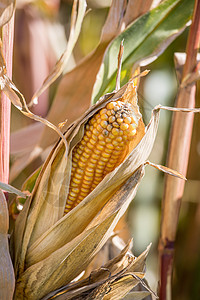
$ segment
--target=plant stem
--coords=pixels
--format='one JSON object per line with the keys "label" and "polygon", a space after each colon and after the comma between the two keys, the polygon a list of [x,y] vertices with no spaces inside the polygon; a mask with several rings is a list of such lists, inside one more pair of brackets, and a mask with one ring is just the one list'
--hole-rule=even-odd
{"label": "plant stem", "polygon": [[[165,185],[162,208],[162,215],[161,234],[159,246],[160,260],[160,267],[161,269],[160,274],[161,278],[160,295],[161,300],[171,300],[171,286],[174,251],[174,244],[177,228],[180,208],[182,195],[183,195],[185,182],[179,179],[175,179],[167,175],[165,176]],[[176,170],[180,172],[185,176],[186,176],[190,147],[192,132],[194,113],[174,113],[172,124],[168,156],[168,167]],[[200,39],[200,0],[196,0],[193,15],[193,19],[188,38],[186,52],[187,53],[186,62],[184,66],[182,77],[182,83],[186,76],[189,76],[195,69],[197,62],[197,56]],[[195,108],[195,100],[196,84],[194,83],[185,87],[180,87],[177,97],[176,107],[184,107]]]}
{"label": "plant stem", "polygon": [[[10,100],[6,97],[4,93],[1,93],[0,110],[0,181],[5,182],[3,183],[8,183],[9,177],[9,162],[10,142],[10,117],[11,105]],[[12,77],[12,66],[13,46],[14,24],[14,14],[10,21],[3,27],[2,32],[3,53],[6,64],[7,69],[7,73],[10,78]]]}

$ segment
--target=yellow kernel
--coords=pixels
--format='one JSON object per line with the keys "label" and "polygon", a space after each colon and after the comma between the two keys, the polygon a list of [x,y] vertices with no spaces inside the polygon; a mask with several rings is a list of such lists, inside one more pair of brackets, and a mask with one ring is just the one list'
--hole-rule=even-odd
{"label": "yellow kernel", "polygon": [[111,102],[107,104],[106,108],[110,110],[114,108],[116,104],[115,102]]}
{"label": "yellow kernel", "polygon": [[134,136],[136,133],[136,129],[133,130],[129,132],[129,136]]}
{"label": "yellow kernel", "polygon": [[79,186],[80,180],[79,183],[72,182],[74,181],[72,180],[73,181],[69,184],[73,187],[75,187]]}
{"label": "yellow kernel", "polygon": [[105,148],[105,152],[108,153],[112,153],[112,149],[109,149]]}
{"label": "yellow kernel", "polygon": [[122,147],[120,146],[116,146],[115,149],[120,151],[121,149],[122,151]]}
{"label": "yellow kernel", "polygon": [[87,137],[91,137],[92,136],[92,132],[90,131],[86,131],[86,133]]}
{"label": "yellow kernel", "polygon": [[116,136],[117,135],[119,134],[119,129],[115,128],[112,129],[112,134]]}
{"label": "yellow kernel", "polygon": [[90,175],[91,176],[84,175],[84,180],[91,181],[92,180],[92,176]]}
{"label": "yellow kernel", "polygon": [[84,168],[85,167],[85,163],[81,161],[78,162],[79,167]]}
{"label": "yellow kernel", "polygon": [[96,148],[101,151],[105,148],[101,145],[97,144]]}
{"label": "yellow kernel", "polygon": [[97,144],[96,143],[96,141],[92,139],[90,139],[90,143],[93,145]]}
{"label": "yellow kernel", "polygon": [[124,120],[125,123],[130,124],[131,124],[131,117],[125,117]]}
{"label": "yellow kernel", "polygon": [[72,180],[74,183],[79,184],[80,184],[80,180],[74,177],[73,176]]}
{"label": "yellow kernel", "polygon": [[80,160],[85,163],[86,161],[87,163],[87,158],[83,156],[82,157],[81,155]]}
{"label": "yellow kernel", "polygon": [[89,139],[85,134],[83,138],[85,141],[89,141]]}
{"label": "yellow kernel", "polygon": [[[72,204],[74,200],[74,197],[69,194],[68,197],[68,202]],[[71,200],[71,201],[70,202],[70,200]]]}
{"label": "yellow kernel", "polygon": [[108,163],[107,166],[109,168],[113,168],[113,164]]}
{"label": "yellow kernel", "polygon": [[99,159],[100,156],[94,153],[92,154],[92,158],[97,159],[95,160]]}
{"label": "yellow kernel", "polygon": [[102,152],[100,150],[96,149],[94,149],[94,153],[96,154],[100,154]]}
{"label": "yellow kernel", "polygon": [[113,122],[112,125],[117,128],[119,128],[119,124],[117,122]]}
{"label": "yellow kernel", "polygon": [[84,152],[88,153],[89,155],[92,151],[92,150],[86,147],[85,146]]}
{"label": "yellow kernel", "polygon": [[103,129],[102,126],[98,124],[97,127],[97,129],[100,133]]}
{"label": "yellow kernel", "polygon": [[76,152],[75,151],[74,156],[75,158],[79,159],[80,157],[80,155]]}
{"label": "yellow kernel", "polygon": [[108,137],[105,139],[106,143],[110,143],[112,140]]}
{"label": "yellow kernel", "polygon": [[95,171],[95,175],[97,173],[102,174],[103,173],[103,169],[99,169],[98,167]]}
{"label": "yellow kernel", "polygon": [[96,166],[97,165],[91,162],[88,162],[87,165],[88,167],[95,168]]}
{"label": "yellow kernel", "polygon": [[89,189],[89,188],[90,187],[86,188],[81,187],[81,192],[86,193],[88,193]]}
{"label": "yellow kernel", "polygon": [[106,148],[110,149],[114,149],[114,146],[110,143],[108,144],[106,144]]}
{"label": "yellow kernel", "polygon": [[115,164],[116,162],[116,157],[115,159],[113,158],[108,161],[112,164]]}
{"label": "yellow kernel", "polygon": [[79,174],[83,174],[85,172],[81,169],[79,168],[78,167],[76,172]]}
{"label": "yellow kernel", "polygon": [[103,152],[102,155],[102,157],[109,158],[110,156],[111,155],[105,152]]}
{"label": "yellow kernel", "polygon": [[129,127],[129,125],[125,123],[123,123],[120,125],[120,129],[124,130],[123,131],[128,129]]}
{"label": "yellow kernel", "polygon": [[113,126],[109,124],[106,129],[109,131],[111,131],[113,127]]}
{"label": "yellow kernel", "polygon": [[89,185],[84,183],[82,183],[81,189],[83,187],[84,188],[89,189]]}
{"label": "yellow kernel", "polygon": [[104,120],[105,121],[101,121],[101,123],[100,123],[102,127],[102,128],[106,128],[108,124],[108,122]]}
{"label": "yellow kernel", "polygon": [[97,160],[93,158],[91,158],[90,161],[95,164],[96,164]]}
{"label": "yellow kernel", "polygon": [[115,117],[114,116],[110,116],[108,120],[109,120],[110,123],[113,123],[115,121]]}
{"label": "yellow kernel", "polygon": [[79,188],[72,188],[71,191],[75,193],[78,193],[79,192]]}
{"label": "yellow kernel", "polygon": [[82,154],[82,150],[79,148],[76,150],[78,154]]}
{"label": "yellow kernel", "polygon": [[93,117],[94,118],[90,119],[89,123],[92,125],[96,122],[96,119]]}
{"label": "yellow kernel", "polygon": [[104,108],[100,110],[99,114],[101,115],[106,114],[107,110],[108,109]]}
{"label": "yellow kernel", "polygon": [[137,125],[134,123],[129,125],[129,130],[131,131],[136,129]]}
{"label": "yellow kernel", "polygon": [[96,135],[92,134],[92,138],[93,140],[97,140],[98,138]]}
{"label": "yellow kernel", "polygon": [[104,140],[100,140],[99,143],[101,145],[105,145],[106,144]]}
{"label": "yellow kernel", "polygon": [[98,138],[100,139],[98,140],[104,140],[104,138],[105,138],[103,134],[100,134]]}
{"label": "yellow kernel", "polygon": [[105,113],[101,115],[101,119],[104,120],[108,120],[108,115]]}
{"label": "yellow kernel", "polygon": [[94,182],[94,186],[95,188],[97,184],[98,185],[101,180],[100,179],[98,180],[94,180],[94,181],[93,184]]}
{"label": "yellow kernel", "polygon": [[117,121],[120,125],[123,121],[123,119],[121,118],[117,118]]}
{"label": "yellow kernel", "polygon": [[77,163],[78,161],[78,160],[74,155],[73,160],[73,162]]}
{"label": "yellow kernel", "polygon": [[99,131],[98,130],[94,128],[93,131],[94,136],[95,135],[99,135]]}
{"label": "yellow kernel", "polygon": [[91,156],[89,154],[84,152],[82,155],[86,158],[89,158]]}
{"label": "yellow kernel", "polygon": [[95,173],[95,179],[102,179],[102,174],[98,173]]}
{"label": "yellow kernel", "polygon": [[107,113],[108,116],[111,116],[112,114],[111,110],[108,110]]}
{"label": "yellow kernel", "polygon": [[106,165],[105,164],[103,161],[102,161],[98,161],[98,168],[100,168]]}
{"label": "yellow kernel", "polygon": [[80,195],[80,197],[83,197],[82,201],[88,194],[88,192],[81,192]]}
{"label": "yellow kernel", "polygon": [[88,141],[87,146],[88,148],[93,149],[93,145],[89,142]]}
{"label": "yellow kernel", "polygon": [[115,147],[119,145],[118,141],[114,140],[113,139],[112,143]]}
{"label": "yellow kernel", "polygon": [[84,147],[86,144],[86,142],[83,138],[81,141],[81,145]]}
{"label": "yellow kernel", "polygon": [[79,179],[83,178],[81,177],[83,176],[77,173],[73,176],[76,178]]}
{"label": "yellow kernel", "polygon": [[121,142],[123,141],[123,139],[120,135],[119,137],[116,137],[116,141]]}
{"label": "yellow kernel", "polygon": [[71,191],[70,194],[70,196],[75,198],[77,195],[77,194]]}

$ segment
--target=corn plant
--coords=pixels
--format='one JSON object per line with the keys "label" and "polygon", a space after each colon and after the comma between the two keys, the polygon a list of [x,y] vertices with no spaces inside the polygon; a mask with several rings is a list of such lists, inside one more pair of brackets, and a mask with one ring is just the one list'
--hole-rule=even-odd
{"label": "corn plant", "polygon": [[[134,197],[145,172],[146,165],[150,165],[170,175],[183,185],[187,171],[169,163],[169,168],[148,161],[156,137],[161,109],[165,109],[187,113],[197,112],[189,102],[176,108],[169,108],[159,105],[154,108],[149,123],[145,125],[138,104],[137,90],[139,83],[148,72],[139,69],[156,59],[176,37],[180,35],[189,24],[193,14],[193,20],[188,41],[186,66],[190,65],[191,55],[193,59],[192,67],[185,67],[183,72],[179,97],[186,89],[193,99],[195,82],[199,76],[194,49],[199,41],[199,35],[194,36],[199,25],[199,1],[185,0],[166,0],[154,7],[153,1],[119,1],[113,1],[102,30],[100,40],[95,50],[78,63],[71,71],[65,71],[80,33],[86,10],[86,0],[73,1],[70,32],[66,49],[39,89],[34,94],[28,104],[23,94],[11,80],[11,63],[12,49],[8,46],[13,35],[14,1],[6,2],[1,11],[2,42],[0,59],[1,71],[2,108],[8,100],[27,117],[41,123],[36,129],[37,138],[28,151],[22,151],[21,156],[11,167],[11,179],[16,178],[25,167],[46,151],[44,162],[25,182],[20,191],[8,184],[9,156],[9,109],[1,109],[1,189],[6,192],[0,192],[1,208],[0,228],[1,250],[0,266],[1,270],[0,293],[1,299],[140,299],[147,297],[157,297],[145,281],[145,262],[150,246],[137,258],[131,253],[132,242],[124,243],[114,232],[116,225],[125,213]],[[170,297],[167,286],[171,279],[170,269],[172,256],[166,261],[169,241],[175,241],[175,235],[171,236],[169,231],[165,231],[167,214],[164,208],[161,241],[161,279],[160,298],[165,299]],[[38,98],[59,78],[56,93],[46,119],[32,112],[32,106],[38,104]],[[9,207],[13,224],[9,232],[8,207],[6,201],[7,193],[13,193],[18,196]],[[106,257],[104,250],[113,248],[114,255]],[[191,120],[186,120],[185,126],[191,130]],[[115,238],[120,242],[117,247],[113,242]],[[103,267],[99,260],[100,256],[104,258]],[[164,207],[169,204],[171,200],[165,200]],[[8,243],[8,231],[10,234],[10,249]],[[139,286],[139,290],[132,289]],[[175,214],[178,219],[178,210]],[[177,229],[174,225],[173,232]],[[173,222],[169,221],[171,227]]]}

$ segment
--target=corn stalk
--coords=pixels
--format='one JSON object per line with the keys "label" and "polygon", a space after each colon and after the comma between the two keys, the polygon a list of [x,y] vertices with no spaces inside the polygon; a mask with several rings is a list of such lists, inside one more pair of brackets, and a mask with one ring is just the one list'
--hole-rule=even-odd
{"label": "corn stalk", "polygon": [[[8,184],[9,176],[9,164],[10,142],[10,119],[11,103],[5,94],[1,92],[0,111],[0,181]],[[2,28],[2,33],[3,53],[7,68],[8,76],[12,79],[12,64],[13,46],[14,24],[14,15],[9,22]]]}
{"label": "corn stalk", "polygon": [[[174,252],[174,245],[181,203],[181,199],[183,195],[185,182],[183,180],[175,179],[172,180],[169,176],[166,176],[165,181],[165,187],[163,201],[163,213],[161,229],[161,235],[159,248],[160,256],[161,277],[160,300],[171,299],[171,285],[173,264]],[[195,101],[196,83],[194,79],[191,83],[192,76],[197,72],[197,56],[200,39],[200,1],[196,0],[193,15],[193,19],[188,38],[186,51],[187,55],[186,62],[184,66],[180,87],[176,103],[176,107],[184,107],[195,108]],[[191,140],[194,115],[191,113],[186,115],[182,113],[174,114],[171,130],[171,134],[168,157],[168,167],[177,170],[186,176],[188,163]]]}

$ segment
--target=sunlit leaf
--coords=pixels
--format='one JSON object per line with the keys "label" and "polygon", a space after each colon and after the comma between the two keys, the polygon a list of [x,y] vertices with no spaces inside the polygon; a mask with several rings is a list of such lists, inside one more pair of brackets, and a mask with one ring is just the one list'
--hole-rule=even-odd
{"label": "sunlit leaf", "polygon": [[117,70],[117,56],[119,47],[122,40],[124,40],[123,68],[129,68],[136,63],[143,65],[150,63],[149,57],[151,58],[151,62],[156,59],[177,36],[182,33],[188,22],[191,18],[194,4],[193,0],[165,0],[157,7],[139,18],[114,40],[106,51],[102,65],[97,77],[93,92],[93,102],[97,101],[99,97],[103,94],[110,82],[116,74]]}

